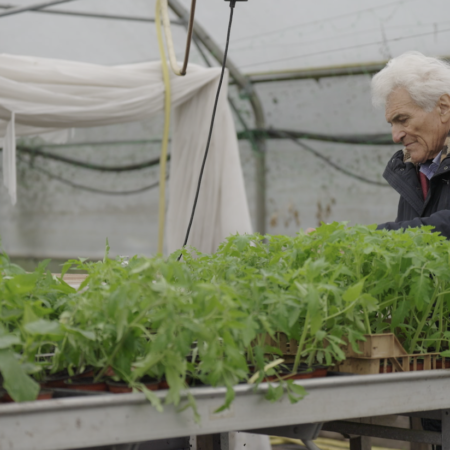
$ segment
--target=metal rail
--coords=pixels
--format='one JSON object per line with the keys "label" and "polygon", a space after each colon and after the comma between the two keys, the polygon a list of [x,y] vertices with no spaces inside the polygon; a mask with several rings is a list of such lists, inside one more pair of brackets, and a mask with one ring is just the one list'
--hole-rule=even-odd
{"label": "metal rail", "polygon": [[[135,16],[121,15],[115,15],[100,13],[93,13],[73,11],[68,10],[48,9],[37,9],[29,11],[31,12],[51,14],[73,16],[78,17],[99,19],[116,20],[129,21],[133,21],[147,23],[154,23],[156,19]],[[16,8],[16,5],[6,4],[0,4],[0,9],[7,9]],[[184,25],[184,22],[180,21],[171,21],[171,25]]]}
{"label": "metal rail", "polygon": [[31,5],[7,9],[6,11],[0,12],[0,17],[3,17],[20,13],[30,11],[37,10],[51,6],[63,3],[66,3],[70,1],[75,1],[73,0],[52,0],[54,1],[49,1],[37,3]]}
{"label": "metal rail", "polygon": [[181,75],[186,75],[186,72],[189,60],[190,51],[193,32],[193,30],[195,18],[196,0],[192,0],[191,3],[191,9],[190,16],[187,33],[187,38],[186,42],[185,55],[183,65],[181,71]]}
{"label": "metal rail", "polygon": [[[25,450],[62,450],[76,447],[80,448],[200,435],[210,435],[233,431],[260,430],[314,423],[391,414],[406,413],[448,408],[450,404],[450,370],[442,370],[389,374],[340,377],[305,380],[301,382],[309,394],[301,401],[292,405],[286,397],[273,405],[263,398],[268,388],[267,384],[260,385],[258,389],[248,385],[236,386],[236,398],[230,409],[218,414],[213,413],[224,401],[226,393],[224,388],[197,388],[189,390],[196,400],[202,423],[195,423],[192,411],[188,410],[180,412],[174,406],[166,406],[164,412],[159,413],[148,403],[143,394],[108,395],[96,397],[59,399],[28,403],[0,405],[0,449],[18,448]],[[162,399],[167,394],[164,390],[156,393]]]}
{"label": "metal rail", "polygon": [[[247,76],[253,84],[289,81],[294,80],[301,80],[312,79],[317,80],[321,78],[334,77],[361,75],[371,75],[376,73],[383,69],[389,61],[387,60],[383,61],[375,62],[369,62],[362,64],[357,64],[330,66],[314,68],[290,70],[262,72],[258,73],[248,73]],[[439,58],[449,62],[450,56],[440,56]]]}

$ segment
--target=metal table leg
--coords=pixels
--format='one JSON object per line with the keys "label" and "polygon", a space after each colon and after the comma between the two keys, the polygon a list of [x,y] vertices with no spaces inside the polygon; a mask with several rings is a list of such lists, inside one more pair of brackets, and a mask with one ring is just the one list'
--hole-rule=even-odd
{"label": "metal table leg", "polygon": [[358,436],[356,437],[350,438],[350,450],[371,450],[371,439],[370,437],[362,436]]}
{"label": "metal table leg", "polygon": [[442,450],[450,450],[450,410],[442,410],[441,412],[442,430],[441,434],[442,438]]}
{"label": "metal table leg", "polygon": [[196,441],[197,446],[197,450],[230,450],[229,441],[229,433],[221,433],[219,434],[197,436]]}

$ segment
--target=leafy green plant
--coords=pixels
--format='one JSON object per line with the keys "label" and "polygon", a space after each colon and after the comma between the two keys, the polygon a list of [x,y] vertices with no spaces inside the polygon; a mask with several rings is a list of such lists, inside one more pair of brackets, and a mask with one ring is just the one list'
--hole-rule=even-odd
{"label": "leafy green plant", "polygon": [[[6,255],[0,255],[0,368],[4,387],[17,402],[36,398],[39,382],[50,374],[64,372],[73,377],[88,367],[94,371],[96,379],[111,377],[144,392],[157,409],[163,408],[158,398],[143,385],[145,377],[166,381],[170,388],[165,402],[195,408],[195,402],[191,396],[181,405],[181,392],[193,384],[227,387],[227,395],[222,409],[228,407],[234,398],[234,386],[240,382],[263,381],[268,366],[274,374],[279,373],[283,354],[278,343],[283,335],[297,344],[293,373],[301,366],[332,365],[346,357],[341,347],[348,341],[356,349],[364,334],[394,332],[410,352],[439,351],[449,355],[448,319],[450,311],[450,243],[429,228],[393,232],[377,231],[374,226],[347,227],[343,222],[322,226],[309,236],[301,232],[294,237],[282,236],[240,235],[230,236],[213,255],[202,254],[193,249],[182,249],[182,262],[177,262],[178,252],[166,259],[135,256],[128,261],[110,259],[107,254],[102,262],[71,260],[64,265],[62,275],[71,270],[84,270],[89,275],[77,291],[49,273],[44,262],[30,275],[10,263]],[[291,401],[298,401],[306,394],[298,384],[288,381],[270,387],[266,398],[275,401],[286,392]]]}

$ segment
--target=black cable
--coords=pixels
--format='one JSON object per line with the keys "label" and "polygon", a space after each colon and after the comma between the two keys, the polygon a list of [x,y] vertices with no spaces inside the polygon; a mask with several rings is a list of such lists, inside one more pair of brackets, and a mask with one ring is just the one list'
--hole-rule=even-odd
{"label": "black cable", "polygon": [[[207,142],[201,168],[195,197],[191,215],[183,245],[184,248],[187,243],[195,214],[197,204],[204,170],[210,146],[215,119],[219,98],[224,76],[226,65],[228,51],[232,26],[234,9],[236,0],[230,0],[230,15],[225,49],[220,79],[216,95]],[[182,254],[179,254],[178,261],[182,258]]]}
{"label": "black cable", "polygon": [[287,133],[282,133],[290,139],[295,143],[303,148],[318,158],[324,161],[331,166],[340,172],[348,176],[356,179],[365,183],[383,187],[389,187],[388,183],[384,183],[373,180],[368,179],[359,175],[349,171],[330,160],[319,152],[300,141],[297,138],[289,136]]}
{"label": "black cable", "polygon": [[[31,148],[20,146],[18,146],[16,151],[34,156],[37,156],[69,164],[86,169],[107,172],[123,172],[140,170],[158,165],[160,161],[160,157],[140,163],[122,166],[106,166],[89,163],[69,158],[51,153],[46,152],[36,148]],[[170,160],[170,154],[167,159]]]}
{"label": "black cable", "polygon": [[[148,191],[159,186],[159,181],[145,187],[133,190],[127,191],[110,191],[94,188],[76,183],[54,174],[47,170],[41,167],[29,164],[28,163],[29,168],[35,170],[44,174],[50,178],[72,187],[78,189],[90,192],[104,195],[117,196],[121,196],[132,195]],[[20,162],[26,162],[19,157],[18,158]]]}

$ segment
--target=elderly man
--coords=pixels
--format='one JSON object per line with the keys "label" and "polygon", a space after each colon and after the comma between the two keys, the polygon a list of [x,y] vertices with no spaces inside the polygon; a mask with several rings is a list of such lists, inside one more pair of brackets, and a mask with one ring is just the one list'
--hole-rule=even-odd
{"label": "elderly man", "polygon": [[372,80],[373,101],[375,105],[384,105],[386,119],[392,128],[392,135],[394,142],[403,144],[404,148],[396,152],[389,162],[383,175],[388,182],[400,195],[397,219],[393,222],[389,222],[379,225],[379,229],[395,230],[402,228],[430,225],[450,240],[450,152],[448,148],[450,141],[448,137],[450,129],[450,65],[438,59],[427,57],[417,52],[409,52],[391,60]]}
{"label": "elderly man", "polygon": [[[382,224],[377,228],[391,230],[426,225],[430,225],[450,240],[450,154],[449,150],[450,112],[450,65],[438,59],[427,57],[417,52],[409,52],[391,60],[372,80],[373,101],[375,105],[385,105],[385,116],[392,129],[392,135],[394,142],[403,144],[404,148],[396,152],[389,162],[383,175],[388,182],[400,195],[397,220]],[[441,431],[441,421],[422,419],[424,430]]]}

